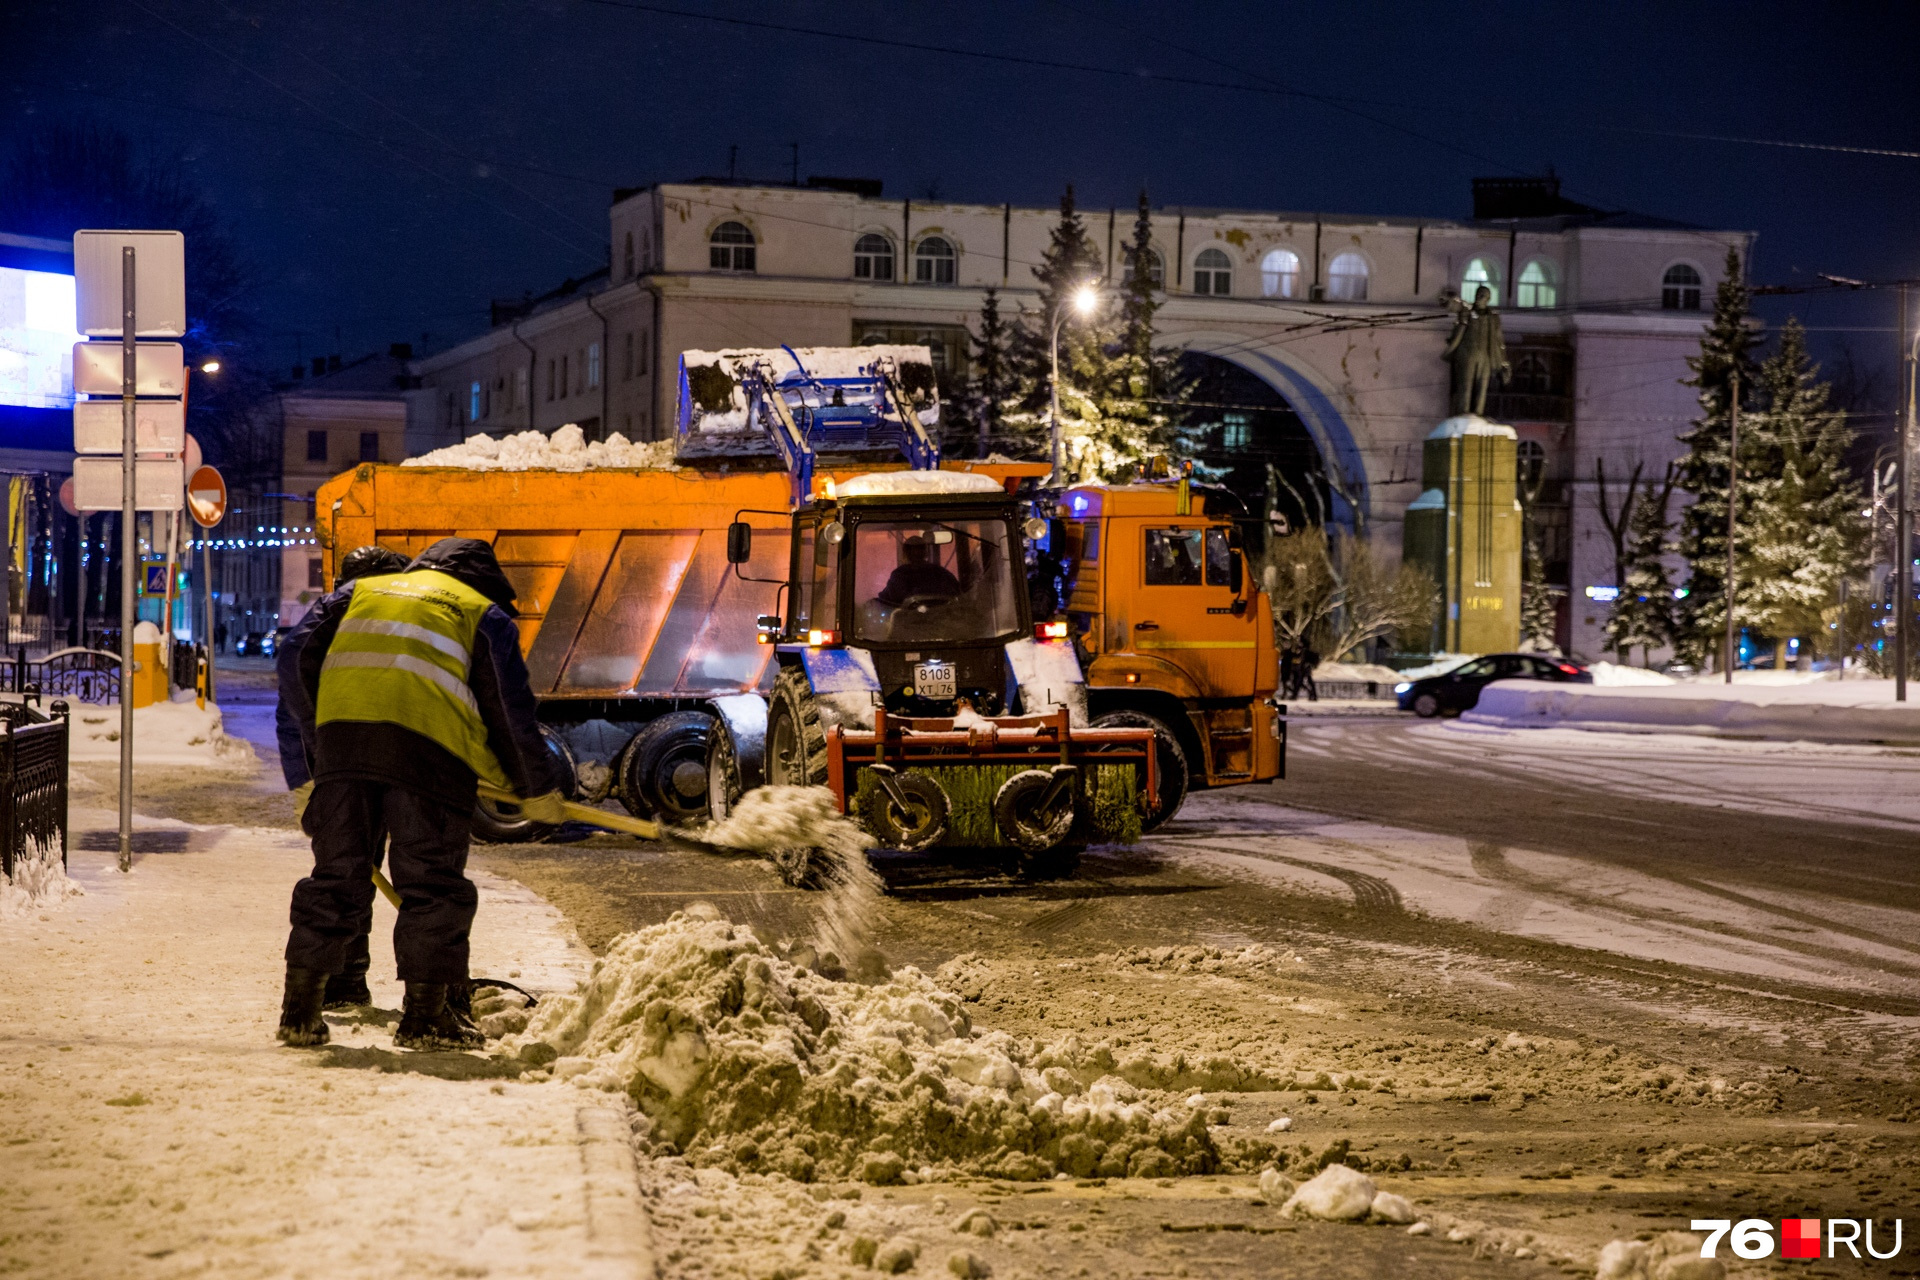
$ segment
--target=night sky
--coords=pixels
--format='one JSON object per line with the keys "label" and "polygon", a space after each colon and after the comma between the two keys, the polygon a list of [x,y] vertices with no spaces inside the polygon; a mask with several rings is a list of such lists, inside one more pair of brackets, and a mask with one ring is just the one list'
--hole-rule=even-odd
{"label": "night sky", "polygon": [[[1099,3],[1083,0],[958,5],[690,0],[645,7],[622,0],[344,0],[282,5],[245,0],[90,0],[86,5],[0,1],[0,146],[39,117],[113,120],[158,154],[178,155],[226,217],[259,274],[257,313],[272,363],[336,351],[350,357],[401,339],[432,349],[484,329],[489,297],[513,297],[603,265],[610,189],[725,172],[734,143],[742,176],[786,179],[797,142],[800,173],[881,177],[888,195],[1051,204],[1070,180],[1088,209],[1130,204],[1144,182],[1156,204],[1455,217],[1469,213],[1472,176],[1557,170],[1575,200],[1760,233],[1755,281],[1804,284],[1818,271],[1873,280],[1920,275],[1920,159],[1681,138],[1682,133],[1920,152],[1920,22],[1906,5]],[[1892,365],[1891,293],[1767,302],[1769,320],[1796,309],[1830,358],[1847,342],[1865,365]],[[993,59],[843,40],[742,23],[784,25],[995,55]],[[672,9],[744,20],[740,24],[673,15]]]}

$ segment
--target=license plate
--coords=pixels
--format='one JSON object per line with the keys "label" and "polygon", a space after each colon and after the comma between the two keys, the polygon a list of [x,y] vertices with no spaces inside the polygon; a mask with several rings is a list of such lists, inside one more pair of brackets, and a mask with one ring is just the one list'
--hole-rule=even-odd
{"label": "license plate", "polygon": [[924,662],[916,665],[914,672],[914,683],[917,696],[932,699],[951,699],[957,695],[955,665],[949,662]]}

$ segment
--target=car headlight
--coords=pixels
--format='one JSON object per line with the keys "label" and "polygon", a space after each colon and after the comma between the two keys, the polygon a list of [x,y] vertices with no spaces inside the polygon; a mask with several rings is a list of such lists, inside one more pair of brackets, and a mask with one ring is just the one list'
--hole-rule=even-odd
{"label": "car headlight", "polygon": [[1399,682],[1394,687],[1395,694],[1403,694],[1412,688],[1412,682]]}

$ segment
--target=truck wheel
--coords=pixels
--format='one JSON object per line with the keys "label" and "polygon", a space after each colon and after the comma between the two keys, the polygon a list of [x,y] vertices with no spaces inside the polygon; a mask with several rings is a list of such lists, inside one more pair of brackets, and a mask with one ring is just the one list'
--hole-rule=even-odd
{"label": "truck wheel", "polygon": [[903,814],[883,788],[876,786],[867,795],[863,804],[862,816],[869,831],[886,846],[907,851],[919,850],[937,843],[946,834],[950,808],[949,797],[936,781],[920,775],[896,775],[896,782],[907,801],[907,810]]}
{"label": "truck wheel", "polygon": [[1051,771],[1037,770],[1020,771],[1006,780],[997,791],[992,808],[995,824],[1002,837],[1018,848],[1032,854],[1042,854],[1062,844],[1071,832],[1076,814],[1076,804],[1071,790],[1049,810],[1042,810],[1038,804],[1055,783]]}
{"label": "truck wheel", "polygon": [[1143,712],[1122,710],[1105,713],[1090,722],[1094,728],[1150,728],[1155,732],[1156,751],[1160,807],[1142,817],[1142,832],[1151,832],[1169,820],[1180,808],[1189,789],[1189,767],[1185,752],[1174,732],[1161,719]]}
{"label": "truck wheel", "polygon": [[1412,708],[1416,715],[1422,718],[1434,718],[1440,714],[1441,708],[1437,698],[1433,693],[1423,692],[1414,699]]}
{"label": "truck wheel", "polygon": [[671,713],[649,722],[622,752],[619,782],[619,799],[635,816],[655,818],[670,825],[685,826],[705,821],[708,813],[708,740],[714,726],[713,718],[705,712],[688,710]]}
{"label": "truck wheel", "polygon": [[743,785],[732,736],[722,727],[716,726],[708,736],[707,757],[707,798],[710,820],[716,822],[725,821],[743,792]]}
{"label": "truck wheel", "polygon": [[[472,834],[475,839],[489,843],[535,843],[553,833],[558,828],[523,818],[516,806],[501,803],[482,797],[477,800],[472,818]],[[539,727],[541,736],[553,757],[562,779],[561,793],[568,799],[575,798],[578,790],[574,760],[570,750],[555,731],[543,724]]]}
{"label": "truck wheel", "polygon": [[769,785],[808,786],[827,784],[826,739],[814,696],[803,671],[798,666],[783,668],[775,683],[768,716],[766,778]]}

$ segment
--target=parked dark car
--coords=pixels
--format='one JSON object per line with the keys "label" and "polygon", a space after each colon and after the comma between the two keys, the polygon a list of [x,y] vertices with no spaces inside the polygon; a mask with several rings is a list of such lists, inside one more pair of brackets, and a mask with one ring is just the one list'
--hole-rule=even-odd
{"label": "parked dark car", "polygon": [[1567,659],[1534,654],[1511,653],[1482,656],[1442,673],[1395,685],[1399,708],[1426,718],[1457,715],[1475,706],[1485,685],[1499,679],[1528,679],[1587,684],[1593,683],[1593,676],[1586,667]]}

